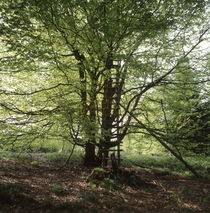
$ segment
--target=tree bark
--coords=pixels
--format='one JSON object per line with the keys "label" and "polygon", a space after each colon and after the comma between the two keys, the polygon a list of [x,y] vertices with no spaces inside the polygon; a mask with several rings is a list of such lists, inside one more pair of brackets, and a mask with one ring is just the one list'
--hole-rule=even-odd
{"label": "tree bark", "polygon": [[91,143],[92,142],[87,142],[85,148],[85,153],[84,162],[84,166],[91,167],[97,166],[95,151],[95,144]]}

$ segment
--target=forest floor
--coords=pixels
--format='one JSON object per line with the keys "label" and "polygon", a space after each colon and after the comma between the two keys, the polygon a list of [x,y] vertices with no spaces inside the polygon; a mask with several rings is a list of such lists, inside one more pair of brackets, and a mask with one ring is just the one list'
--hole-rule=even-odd
{"label": "forest floor", "polygon": [[76,163],[67,166],[61,169],[59,167],[47,164],[39,164],[31,162],[25,162],[17,160],[0,160],[0,213],[45,213],[56,212],[60,213],[85,212],[101,213],[106,212],[117,212],[134,213],[139,212],[148,213],[157,212],[155,213],[192,212],[210,212],[210,180],[194,179],[196,178],[178,176],[166,173],[162,173],[155,170],[145,170],[134,168],[122,168],[125,170],[133,172],[148,184],[137,187],[133,187],[126,185],[121,185],[116,188],[111,185],[107,187],[98,187],[93,184],[87,183],[87,178],[92,171]]}

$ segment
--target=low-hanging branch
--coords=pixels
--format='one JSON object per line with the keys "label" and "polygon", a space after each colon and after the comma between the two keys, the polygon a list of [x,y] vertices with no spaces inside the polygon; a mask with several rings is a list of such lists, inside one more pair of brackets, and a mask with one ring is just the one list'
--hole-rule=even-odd
{"label": "low-hanging branch", "polygon": [[[162,138],[158,136],[157,135],[157,134],[144,124],[131,112],[127,110],[128,114],[138,123],[140,127],[144,129],[152,136],[165,148],[174,156],[181,162],[184,164],[187,169],[193,173],[196,177],[200,178],[201,176],[202,175],[198,174],[196,170],[189,164],[184,160],[180,153],[178,155],[171,147],[167,145],[168,141],[165,141],[164,138]],[[122,108],[126,109],[122,104],[121,106]]]}
{"label": "low-hanging branch", "polygon": [[54,86],[52,86],[48,88],[44,88],[37,90],[29,92],[23,92],[9,91],[0,89],[0,94],[11,95],[17,95],[24,96],[31,95],[39,93],[46,91],[49,91],[57,88],[63,86],[71,86],[71,84],[67,83],[69,84],[60,83]]}

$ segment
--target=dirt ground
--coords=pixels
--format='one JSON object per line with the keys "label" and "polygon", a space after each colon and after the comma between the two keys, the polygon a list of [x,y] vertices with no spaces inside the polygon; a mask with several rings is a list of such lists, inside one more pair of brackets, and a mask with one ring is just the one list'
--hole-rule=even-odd
{"label": "dirt ground", "polygon": [[[117,212],[134,213],[138,212],[147,213],[154,213],[193,212],[199,212],[210,213],[210,180],[203,180],[171,175],[162,173],[152,170],[144,171],[146,170],[135,171],[140,178],[149,184],[138,188],[122,185],[117,189],[107,189],[100,187],[96,187],[86,182],[87,178],[92,170],[85,168],[78,164],[73,164],[61,169],[55,166],[44,164],[37,164],[29,163],[13,160],[0,160],[0,186],[4,186],[9,184],[18,184],[24,187],[6,194],[0,191],[0,213],[44,213],[57,212],[61,213],[76,212],[98,212],[102,213],[109,212]],[[123,168],[126,170],[134,170],[134,168]]]}

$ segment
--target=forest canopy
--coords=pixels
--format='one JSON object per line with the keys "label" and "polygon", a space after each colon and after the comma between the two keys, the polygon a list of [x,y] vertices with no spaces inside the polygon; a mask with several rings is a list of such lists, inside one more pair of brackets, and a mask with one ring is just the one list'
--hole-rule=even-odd
{"label": "forest canopy", "polygon": [[0,138],[1,146],[10,146],[16,148],[29,148],[31,143],[44,139],[57,138],[85,148],[84,165],[106,165],[110,149],[123,143],[128,135],[143,135],[157,141],[192,170],[182,157],[184,152],[209,153],[210,118],[209,79],[209,9],[206,0],[170,0],[166,1],[156,0],[120,0],[116,1],[92,0],[71,1],[65,0],[16,0],[6,1],[0,0],[0,7],[0,102]]}

